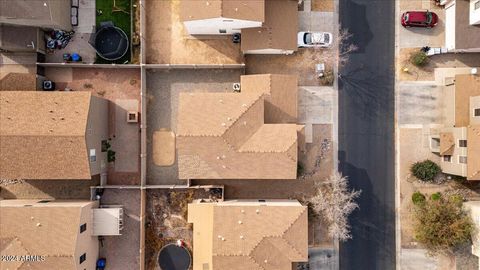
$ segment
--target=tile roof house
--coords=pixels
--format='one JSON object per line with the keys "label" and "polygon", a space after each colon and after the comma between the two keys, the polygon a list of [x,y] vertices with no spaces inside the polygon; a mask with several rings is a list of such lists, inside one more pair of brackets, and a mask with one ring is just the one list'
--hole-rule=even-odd
{"label": "tile roof house", "polygon": [[433,152],[437,153],[442,157],[440,165],[444,173],[465,177],[469,180],[480,180],[480,76],[476,75],[467,74],[465,75],[456,75],[454,80],[448,78],[445,88],[447,97],[445,98],[446,102],[444,110],[447,116],[443,128],[437,131],[433,131],[430,137],[430,147]]}
{"label": "tile roof house", "polygon": [[297,154],[298,138],[297,134],[303,127],[296,124],[297,110],[297,77],[288,75],[250,75],[241,77],[241,93],[181,93],[179,97],[179,109],[177,123],[177,139],[179,179],[295,179],[297,170]]}
{"label": "tile roof house", "polygon": [[70,11],[71,7],[71,1],[45,0],[24,0],[20,1],[0,0],[0,23],[5,24],[40,27],[46,29],[58,29],[68,31],[72,30]]}
{"label": "tile roof house", "polygon": [[238,29],[253,27],[260,27],[265,19],[265,0],[181,0],[181,19],[190,35],[206,35],[229,34],[239,32]]}
{"label": "tile roof house", "polygon": [[445,45],[448,50],[459,52],[480,52],[480,2],[477,0],[442,0],[441,4],[445,5]]}
{"label": "tile roof house", "polygon": [[0,141],[0,179],[90,179],[94,175],[106,173],[106,153],[101,150],[108,137],[108,102],[104,99],[94,96],[89,92],[6,91],[0,91]]}
{"label": "tile roof house", "polygon": [[265,21],[261,27],[253,28],[246,28],[241,30],[241,49],[244,54],[291,54],[299,48],[297,43],[298,23],[298,1],[284,0],[265,0]]}
{"label": "tile roof house", "polygon": [[[92,209],[98,207],[98,201],[49,201],[27,200],[1,200],[0,205],[0,256],[17,256],[16,260],[9,261],[1,260],[0,269],[14,270],[19,269],[56,269],[71,270],[95,269],[99,246],[97,236],[92,236]],[[26,255],[37,255],[26,262]]]}
{"label": "tile roof house", "polygon": [[182,14],[180,19],[183,21],[187,31],[191,35],[230,35],[236,33],[241,33],[241,50],[246,54],[290,54],[297,50],[298,12],[298,1],[294,0],[182,0],[181,5]]}
{"label": "tile roof house", "polygon": [[298,201],[283,200],[251,201],[242,200],[238,201],[227,201],[216,203],[207,203],[197,202],[188,205],[188,222],[193,224],[193,270],[218,270],[222,269],[237,270],[292,270],[292,262],[304,262],[308,260],[308,212],[307,207],[301,205]]}

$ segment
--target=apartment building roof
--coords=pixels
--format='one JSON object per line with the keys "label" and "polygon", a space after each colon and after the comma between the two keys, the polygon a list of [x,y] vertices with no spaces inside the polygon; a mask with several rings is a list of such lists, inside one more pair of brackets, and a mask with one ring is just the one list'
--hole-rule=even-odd
{"label": "apartment building roof", "polygon": [[77,269],[76,264],[77,258],[74,258],[81,215],[81,208],[91,203],[87,201],[83,202],[51,202],[43,204],[38,202],[38,200],[4,200],[0,202],[0,255],[36,255],[45,257],[45,261],[32,263],[20,261],[14,261],[10,262],[2,261],[2,269],[30,269],[29,264],[36,269],[35,266],[41,264],[42,269]]}
{"label": "apartment building roof", "polygon": [[234,19],[263,22],[265,18],[265,0],[182,0],[181,2],[182,8],[181,19],[184,21],[188,21],[217,18]]}
{"label": "apartment building roof", "polygon": [[265,22],[262,27],[256,28],[246,28],[241,30],[242,35],[241,50],[243,51],[260,50],[272,49],[287,50],[297,50],[298,15],[298,1],[290,0],[265,0]]}
{"label": "apartment building roof", "polygon": [[283,75],[250,75],[241,77],[242,87],[242,93],[181,93],[179,99],[179,108],[177,130],[177,139],[179,174],[180,179],[292,179],[296,179],[297,147],[297,131],[299,127],[295,124],[296,116],[297,92],[297,80],[295,76]]}
{"label": "apartment building roof", "polygon": [[1,91],[0,96],[0,137],[2,141],[0,148],[0,177],[4,179],[90,179],[90,169],[86,146],[86,141],[85,137],[91,96],[91,92],[73,92],[15,91]]}
{"label": "apartment building roof", "polygon": [[293,262],[308,261],[308,220],[307,207],[297,205],[269,205],[247,204],[243,205],[229,204],[206,204],[198,203],[188,205],[188,221],[194,223],[194,269],[201,269],[206,264],[210,264],[212,269],[224,269],[239,270],[243,269],[262,270],[290,270]]}

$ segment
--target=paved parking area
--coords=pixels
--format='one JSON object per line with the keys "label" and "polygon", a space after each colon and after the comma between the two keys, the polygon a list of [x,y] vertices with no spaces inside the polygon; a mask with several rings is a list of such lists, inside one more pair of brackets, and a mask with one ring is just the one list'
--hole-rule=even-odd
{"label": "paved parking area", "polygon": [[148,64],[238,64],[243,63],[243,56],[240,50],[240,45],[232,43],[230,36],[220,36],[198,39],[190,36],[186,31],[182,21],[180,21],[180,0],[163,1],[159,0],[148,0],[144,2],[146,14],[146,30],[145,41],[147,61]]}
{"label": "paved parking area", "polygon": [[106,189],[101,199],[101,205],[123,205],[124,213],[124,227],[120,236],[108,236],[104,237],[103,243],[100,247],[99,256],[106,258],[108,269],[140,269],[140,263],[140,204],[141,206],[140,198],[141,192],[137,189]]}
{"label": "paved parking area", "polygon": [[396,94],[396,99],[398,119],[398,125],[410,125],[414,124],[423,125],[427,125],[442,124],[444,119],[443,111],[444,105],[444,94],[443,96],[444,86],[434,84],[434,82],[400,82]]}
{"label": "paved parking area", "polygon": [[298,123],[323,124],[333,124],[333,113],[334,99],[336,99],[337,95],[336,91],[331,87],[325,86],[321,87],[303,86],[299,86],[298,91],[299,91],[298,102]]}
{"label": "paved parking area", "polygon": [[299,11],[299,31],[311,31],[334,32],[334,26],[337,24],[334,24],[334,12],[307,11]]}
{"label": "paved parking area", "polygon": [[179,93],[186,92],[233,92],[232,84],[239,81],[243,71],[240,69],[208,69],[186,70],[173,70],[169,71],[161,70],[151,69],[147,71],[147,123],[148,125],[147,142],[147,159],[147,184],[152,185],[181,184],[186,184],[178,179],[178,169],[176,160],[172,166],[161,167],[154,164],[153,159],[152,143],[153,133],[163,128],[169,131],[176,132],[176,125],[178,101]]}
{"label": "paved parking area", "polygon": [[[439,17],[439,21],[437,25],[431,29],[423,28],[409,28],[399,27],[399,44],[400,48],[408,48],[428,46],[433,47],[444,47],[445,41],[445,10],[441,7],[435,5],[434,1],[426,0],[402,0],[400,3],[400,15],[407,11],[422,10],[429,10],[436,13]],[[399,17],[398,19],[397,19],[400,24]]]}

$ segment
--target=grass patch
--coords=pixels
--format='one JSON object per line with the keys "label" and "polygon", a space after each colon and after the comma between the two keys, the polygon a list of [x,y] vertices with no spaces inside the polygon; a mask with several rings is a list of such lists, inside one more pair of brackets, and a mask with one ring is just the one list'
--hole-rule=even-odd
{"label": "grass patch", "polygon": [[[114,25],[122,29],[126,34],[130,44],[131,40],[131,19],[132,15],[130,11],[131,11],[131,0],[100,0],[96,0],[96,9],[97,13],[96,18],[96,23],[97,27],[100,26],[100,22],[111,21],[115,24]],[[101,64],[108,64],[113,63],[122,64],[126,62],[131,60],[131,53],[129,48],[126,55],[119,59],[115,61],[108,61],[103,59],[97,55],[96,63]],[[114,1],[117,8],[118,9],[123,11],[115,11],[114,5]]]}

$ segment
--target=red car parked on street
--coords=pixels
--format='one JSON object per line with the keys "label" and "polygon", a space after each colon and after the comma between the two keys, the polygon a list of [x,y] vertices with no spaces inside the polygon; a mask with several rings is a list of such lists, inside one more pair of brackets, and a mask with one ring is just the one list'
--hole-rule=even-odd
{"label": "red car parked on street", "polygon": [[438,15],[433,12],[431,12],[427,10],[428,11],[409,11],[402,14],[401,21],[402,26],[407,27],[416,27],[431,28],[435,26],[438,22]]}

